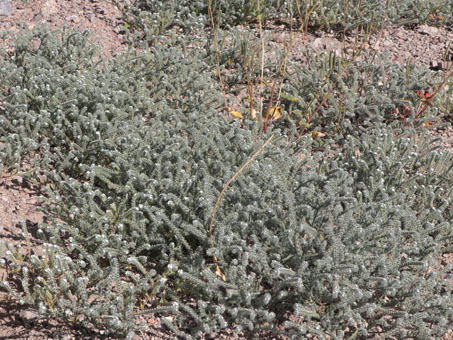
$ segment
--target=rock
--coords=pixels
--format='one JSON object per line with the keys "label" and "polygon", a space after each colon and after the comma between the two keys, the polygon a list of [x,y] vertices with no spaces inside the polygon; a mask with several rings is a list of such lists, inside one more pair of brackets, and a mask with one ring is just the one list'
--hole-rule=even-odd
{"label": "rock", "polygon": [[285,34],[282,32],[283,33],[278,33],[273,36],[273,41],[277,43],[284,43],[286,38]]}
{"label": "rock", "polygon": [[405,41],[409,40],[408,39],[408,32],[406,30],[402,29],[401,30],[397,30],[395,34],[397,38],[401,39]]}
{"label": "rock", "polygon": [[[445,71],[451,69],[451,68],[453,65],[453,61],[432,61],[430,62],[430,66],[429,68],[434,71]],[[447,87],[449,86],[445,85],[445,89],[449,88]]]}
{"label": "rock", "polygon": [[327,51],[328,52],[334,51],[337,55],[341,55],[342,47],[343,47],[342,43],[338,40],[333,38],[325,37],[321,38],[316,38],[313,42],[312,44],[315,49],[323,49]]}
{"label": "rock", "polygon": [[12,13],[11,2],[11,0],[0,0],[0,15],[8,15]]}
{"label": "rock", "polygon": [[76,15],[69,15],[71,16],[66,16],[65,19],[67,22],[71,22],[78,23],[80,22],[80,18]]}
{"label": "rock", "polygon": [[383,43],[383,46],[386,48],[392,47],[394,45],[393,41],[389,40],[385,40]]}
{"label": "rock", "polygon": [[424,25],[420,25],[417,30],[420,33],[430,35],[435,35],[438,33],[439,29],[435,27],[433,27],[423,24]]}
{"label": "rock", "polygon": [[174,317],[172,316],[165,316],[162,318],[171,323],[172,321],[173,323]]}
{"label": "rock", "polygon": [[37,321],[41,317],[39,313],[34,309],[29,308],[21,311],[20,314],[19,314],[23,322],[25,327],[27,328],[32,324]]}
{"label": "rock", "polygon": [[42,16],[46,18],[58,14],[59,10],[59,6],[56,0],[48,0],[43,3],[40,11]]}

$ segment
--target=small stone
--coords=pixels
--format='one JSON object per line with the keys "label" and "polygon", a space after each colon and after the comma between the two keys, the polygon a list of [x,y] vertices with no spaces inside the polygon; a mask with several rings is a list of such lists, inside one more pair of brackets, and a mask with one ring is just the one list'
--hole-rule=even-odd
{"label": "small stone", "polygon": [[417,30],[420,33],[430,35],[436,35],[438,32],[439,31],[438,28],[429,26],[424,24],[425,25],[420,25]]}
{"label": "small stone", "polygon": [[390,40],[386,40],[383,42],[383,46],[387,48],[388,48],[394,45],[394,43]]}
{"label": "small stone", "polygon": [[100,6],[95,6],[94,10],[95,12],[96,13],[101,15],[105,15],[105,10],[99,7]]}
{"label": "small stone", "polygon": [[25,327],[27,328],[35,322],[40,318],[40,314],[34,309],[29,308],[21,311],[19,315],[21,318],[23,322]]}
{"label": "small stone", "polygon": [[338,40],[333,38],[326,37],[322,37],[324,38],[317,38],[313,41],[312,46],[316,49],[324,49],[328,52],[334,51],[337,55],[341,54],[342,47],[342,43]]}
{"label": "small stone", "polygon": [[408,32],[407,32],[404,30],[397,30],[395,34],[397,38],[404,40],[408,40]]}
{"label": "small stone", "polygon": [[277,33],[279,34],[275,34],[273,38],[273,41],[277,43],[284,43],[285,41],[285,34],[283,33]]}
{"label": "small stone", "polygon": [[164,316],[163,319],[164,319],[168,322],[171,322],[169,323],[173,322],[174,318],[175,317],[169,316]]}
{"label": "small stone", "polygon": [[429,69],[430,69],[434,71],[441,71],[443,67],[442,63],[440,62],[434,61],[430,61],[430,65]]}
{"label": "small stone", "polygon": [[0,15],[8,15],[12,13],[11,2],[11,0],[0,0]]}
{"label": "small stone", "polygon": [[71,15],[66,17],[65,16],[65,20],[68,22],[80,23],[79,22],[80,20],[78,16],[76,15]]}
{"label": "small stone", "polygon": [[43,3],[40,11],[42,16],[45,17],[49,17],[58,14],[59,11],[59,7],[58,3],[54,0],[47,0],[47,1]]}

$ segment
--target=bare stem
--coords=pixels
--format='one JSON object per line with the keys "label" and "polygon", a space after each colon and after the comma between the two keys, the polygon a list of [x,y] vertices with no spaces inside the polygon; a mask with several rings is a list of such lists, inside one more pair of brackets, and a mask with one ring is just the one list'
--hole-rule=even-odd
{"label": "bare stem", "polygon": [[[274,135],[271,135],[257,152],[250,158],[247,161],[227,182],[218,197],[215,204],[212,212],[210,224],[209,228],[210,238],[210,243],[211,247],[214,247],[213,236],[213,226],[215,214],[218,206],[223,195],[226,191],[231,183],[238,177],[240,173],[244,171],[249,165],[265,148],[272,140]],[[213,259],[214,263],[217,265],[217,273],[222,276],[217,264],[217,259],[214,254]]]}

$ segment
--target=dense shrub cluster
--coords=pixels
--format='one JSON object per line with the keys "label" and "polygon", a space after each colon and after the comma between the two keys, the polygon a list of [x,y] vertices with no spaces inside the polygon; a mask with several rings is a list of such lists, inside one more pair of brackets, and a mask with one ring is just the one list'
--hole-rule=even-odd
{"label": "dense shrub cluster", "polygon": [[374,29],[381,27],[382,23],[397,24],[402,25],[428,23],[436,25],[451,25],[453,21],[453,5],[451,1],[422,0],[402,1],[360,0],[347,1],[325,0],[315,1],[283,0],[221,0],[175,1],[139,0],[135,1],[115,0],[113,1],[123,9],[123,13],[129,24],[138,27],[147,33],[160,34],[175,26],[188,30],[208,24],[213,20],[217,25],[226,28],[245,23],[249,23],[259,18],[263,20],[276,19],[288,24],[299,25],[306,24],[315,29],[341,31],[349,31],[358,27]]}
{"label": "dense shrub cluster", "polygon": [[[441,100],[436,99],[433,103],[433,108],[429,107],[422,116],[415,118],[420,109],[421,100],[416,91],[437,88],[442,81],[441,77],[432,74],[427,67],[416,68],[390,62],[385,56],[364,56],[363,60],[354,60],[350,61],[338,56],[333,52],[329,54],[316,52],[307,48],[307,52],[301,51],[302,57],[289,62],[282,88],[282,102],[290,119],[298,120],[303,124],[308,122],[318,129],[322,127],[325,131],[341,133],[342,137],[351,134],[355,136],[359,136],[377,124],[414,124],[419,126],[428,120],[437,121],[448,113],[445,105],[444,110],[439,110]],[[440,89],[438,98],[449,98],[446,89]]]}
{"label": "dense shrub cluster", "polygon": [[[34,170],[28,179],[45,182],[44,210],[48,218],[36,231],[43,242],[42,251],[32,250],[24,257],[19,249],[0,243],[0,252],[10,277],[0,285],[23,303],[36,307],[43,316],[54,316],[90,328],[103,329],[118,337],[131,337],[143,329],[134,319],[139,313],[154,313],[160,319],[173,333],[182,338],[194,338],[231,329],[257,338],[263,334],[342,339],[378,337],[425,339],[442,336],[453,321],[453,302],[448,275],[452,268],[438,266],[439,255],[450,251],[453,234],[451,223],[452,159],[408,127],[406,133],[369,121],[368,132],[357,138],[352,135],[343,140],[341,152],[328,149],[338,147],[328,140],[322,152],[314,152],[310,135],[294,142],[275,126],[262,135],[254,122],[234,122],[217,113],[222,99],[202,52],[177,44],[170,46],[156,44],[148,51],[130,53],[111,62],[99,62],[85,35],[73,32],[52,33],[41,27],[22,35],[13,50],[4,53],[0,61],[1,101],[0,149],[3,168],[9,172],[27,162]],[[228,181],[272,134],[274,139],[233,182],[212,214],[216,201]],[[214,217],[211,240],[210,224]]]}
{"label": "dense shrub cluster", "polygon": [[389,24],[406,25],[420,24],[427,22],[431,24],[440,24],[447,25],[453,23],[453,4],[448,1],[422,0],[406,1],[357,0],[342,2],[331,0],[322,0],[324,1],[314,2],[302,1],[303,5],[303,13],[309,12],[309,19],[313,27],[324,30],[350,31],[352,29],[359,27],[363,28],[368,27],[372,29],[378,28],[385,22]]}
{"label": "dense shrub cluster", "polygon": [[[253,31],[237,24],[256,22],[257,16],[261,19],[277,19],[287,23],[293,23],[293,29],[307,23],[311,29],[334,30],[342,31],[362,27],[370,31],[384,24],[422,23],[437,24],[447,24],[452,21],[453,6],[450,2],[420,1],[409,1],[393,3],[382,1],[351,1],[341,2],[327,0],[312,2],[262,0],[254,1],[195,1],[183,2],[143,0],[130,3],[118,1],[129,24],[134,27],[134,45],[147,45],[167,39],[178,40],[180,32],[189,33],[198,32],[192,38],[205,52],[206,61],[213,66],[224,84],[226,93],[237,91],[241,86],[257,86],[262,70],[269,82],[281,77],[278,59],[284,59],[284,51],[274,50],[270,52],[278,56],[272,60],[267,60],[261,68],[261,39]],[[284,71],[281,101],[288,117],[297,125],[317,127],[321,126],[329,131],[336,130],[344,134],[351,133],[357,134],[380,121],[387,123],[401,120],[400,113],[405,112],[405,123],[411,123],[419,108],[420,99],[416,94],[417,90],[435,89],[444,79],[434,79],[430,70],[391,63],[383,56],[374,55],[366,57],[364,52],[352,62],[345,57],[338,57],[332,52],[329,56],[304,47],[303,58],[288,61]],[[437,96],[434,110],[428,109],[416,124],[423,124],[428,116],[431,121],[441,118],[440,113],[449,115],[449,96],[442,90]],[[287,128],[292,124],[286,121],[277,123]],[[176,26],[180,30],[169,33],[169,29]],[[444,110],[437,110],[442,99]],[[213,35],[212,19],[217,28]],[[270,97],[267,90],[266,101]],[[207,26],[211,29],[200,29]]]}

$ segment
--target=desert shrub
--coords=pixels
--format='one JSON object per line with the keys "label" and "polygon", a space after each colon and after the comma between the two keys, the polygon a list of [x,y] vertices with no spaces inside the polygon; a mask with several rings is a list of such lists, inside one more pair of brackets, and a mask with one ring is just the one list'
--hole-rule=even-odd
{"label": "desert shrub", "polygon": [[[74,32],[61,35],[39,28],[21,38],[14,50],[1,60],[2,96],[2,150],[15,150],[24,159],[34,156],[36,171],[27,178],[44,180],[47,194],[43,198],[47,221],[34,230],[43,242],[41,251],[28,249],[27,255],[11,245],[0,244],[2,261],[10,277],[0,285],[22,303],[33,306],[45,317],[55,317],[91,328],[102,329],[117,337],[131,337],[144,326],[135,324],[135,316],[142,313],[155,313],[177,337],[197,338],[207,333],[219,333],[230,328],[255,337],[265,334],[345,339],[384,335],[388,337],[422,339],[443,336],[453,319],[451,290],[446,275],[452,268],[437,265],[439,255],[450,251],[452,236],[451,217],[452,163],[448,154],[436,150],[432,141],[420,139],[411,129],[397,134],[389,127],[371,129],[359,138],[350,135],[333,157],[327,145],[323,153],[312,153],[310,136],[298,140],[298,150],[279,130],[271,127],[266,136],[245,128],[215,112],[221,99],[202,55],[189,54],[182,46],[155,45],[149,52],[132,53],[111,63],[98,63],[84,36]],[[273,133],[274,139],[234,181],[218,205],[210,238],[211,213],[225,184]]]}
{"label": "desert shrub", "polygon": [[[193,59],[186,58],[189,52],[182,46],[159,45],[154,47],[151,53],[146,56],[129,55],[124,58],[118,58],[109,63],[102,62],[88,39],[88,32],[81,33],[71,32],[51,33],[43,26],[20,36],[13,52],[4,52],[0,69],[3,83],[1,129],[4,164],[11,169],[20,167],[24,156],[30,157],[40,151],[49,149],[65,157],[74,157],[75,163],[69,158],[61,164],[75,164],[79,161],[95,162],[98,158],[98,140],[114,135],[120,124],[150,119],[155,112],[161,110],[161,105],[186,112],[195,106],[208,114],[212,107],[218,107],[218,95],[215,84],[209,85],[209,68],[192,50]],[[54,162],[56,157],[39,157],[41,162]]]}
{"label": "desert shrub", "polygon": [[206,23],[208,19],[203,1],[167,1],[145,0],[140,0],[132,2],[121,0],[112,0],[117,7],[121,9],[125,23],[126,28],[133,32],[137,31],[141,39],[154,41],[157,36],[165,34],[173,28],[177,28],[187,34],[194,30],[202,29]]}
{"label": "desert shrub", "polygon": [[412,64],[404,65],[391,62],[384,56],[367,56],[365,51],[362,60],[348,60],[333,53],[317,52],[308,47],[307,51],[301,51],[302,57],[289,61],[282,87],[281,100],[288,117],[303,126],[311,126],[311,129],[324,131],[331,135],[339,133],[342,139],[349,134],[358,136],[377,125],[410,125],[421,126],[427,121],[436,122],[448,115],[447,108],[443,101],[448,94],[448,88],[441,88],[437,97],[423,114],[417,117],[423,102],[416,92],[429,90],[432,94],[443,81],[444,74],[434,74],[426,67],[416,67]]}
{"label": "desert shrub", "polygon": [[[309,49],[301,51],[302,59],[289,60],[283,78],[279,72],[279,61],[284,58],[285,51],[274,50],[278,60],[267,60],[262,67],[266,82],[272,84],[275,77],[283,79],[281,102],[286,119],[275,123],[279,128],[290,130],[296,125],[301,130],[309,126],[311,130],[322,130],[331,136],[337,133],[357,135],[378,123],[387,124],[414,124],[420,126],[427,122],[431,124],[448,115],[448,95],[443,88],[432,105],[414,122],[414,116],[419,112],[421,100],[417,95],[417,91],[429,90],[432,94],[443,80],[435,76],[426,68],[392,63],[383,56],[370,55],[365,57],[365,52],[356,47],[355,54],[362,52],[361,57],[352,62],[333,53],[326,55]],[[188,7],[181,3],[170,2],[138,1],[129,10],[144,17],[160,15],[168,10],[175,15],[175,19],[197,29],[189,50],[204,50],[203,58],[216,74],[220,74],[224,93],[230,95],[246,85],[257,90],[261,75],[261,38],[257,38],[254,31],[243,27],[232,27],[255,14],[263,18],[280,16],[297,17],[295,13],[315,15],[310,22],[314,28],[323,24],[327,25],[324,29],[336,29],[339,24],[345,22],[345,14],[350,23],[346,25],[348,29],[362,25],[381,24],[386,16],[391,24],[403,18],[416,18],[422,22],[422,13],[435,13],[446,20],[449,3],[417,2],[386,3],[381,1],[339,2],[322,1],[314,3],[300,2],[301,9],[292,2],[255,1],[243,2],[204,1],[194,2]],[[151,29],[147,31],[144,23],[144,45],[153,44],[155,40],[180,39],[166,29],[158,31]],[[212,30],[197,30],[210,21],[208,10],[209,5],[213,10],[212,15],[225,24],[212,37]],[[269,104],[270,85],[263,95],[265,105]],[[186,13],[192,13],[198,24],[191,25]],[[367,18],[362,24],[358,24],[361,18]],[[139,37],[134,34],[134,42]]]}
{"label": "desert shrub", "polygon": [[384,24],[412,25],[416,24],[427,23],[434,25],[450,25],[453,21],[453,5],[450,1],[422,0],[401,1],[361,0],[338,1],[332,0],[310,1],[252,0],[248,1],[240,0],[159,1],[151,0],[141,0],[133,2],[121,0],[113,0],[121,8],[128,24],[143,31],[147,37],[165,33],[169,29],[176,26],[187,31],[209,25],[213,19],[217,26],[224,28],[230,28],[239,24],[251,23],[259,19],[263,21],[276,19],[286,24],[296,26],[308,23],[311,29],[328,31],[349,32],[357,28],[378,29]]}
{"label": "desert shrub", "polygon": [[[283,118],[272,122],[274,126],[290,133],[294,128],[303,133],[321,131],[341,143],[347,135],[353,135],[357,137],[375,127],[391,125],[404,130],[405,126],[413,126],[420,128],[437,124],[450,116],[451,89],[447,86],[442,86],[446,77],[445,73],[433,73],[426,66],[404,65],[392,62],[385,56],[370,55],[363,50],[360,58],[342,57],[333,52],[328,53],[314,49],[308,43],[304,50],[299,51],[299,56],[287,61],[283,71],[279,72],[279,60],[271,60],[263,64],[264,81],[266,85],[261,93],[264,103],[263,115],[270,103],[273,81],[277,80],[272,105],[278,105],[282,108]],[[260,86],[261,72],[259,58],[261,51],[258,42],[252,38],[247,40],[250,36],[249,32],[232,30],[235,38],[231,44],[221,48],[218,67],[223,76],[222,80],[225,85],[226,93],[235,93],[247,86],[256,97]],[[426,92],[433,93],[440,87],[438,93],[423,112],[424,103],[418,94]],[[250,108],[250,101],[259,106],[256,98],[249,95],[241,100]],[[248,119],[252,118],[242,106],[241,110]]]}
{"label": "desert shrub", "polygon": [[[81,160],[94,161],[97,157],[96,141],[112,133],[116,125],[125,120],[131,121],[149,112],[151,104],[144,79],[137,78],[131,71],[130,62],[117,60],[119,64],[103,64],[88,39],[88,32],[79,33],[71,32],[51,33],[43,25],[29,32],[24,31],[10,52],[3,52],[0,69],[2,82],[2,110],[0,130],[2,141],[2,159],[5,170],[13,171],[21,167],[25,156],[37,173],[43,168],[55,162],[56,154],[66,157],[75,153]],[[14,150],[13,157],[6,156],[10,145]],[[48,157],[50,150],[55,154]]]}
{"label": "desert shrub", "polygon": [[308,13],[309,24],[315,29],[341,31],[349,32],[353,29],[360,28],[376,29],[386,24],[409,25],[426,23],[447,25],[452,23],[453,18],[452,13],[453,8],[451,2],[445,1],[426,1],[422,0],[404,1],[356,0],[343,2],[339,1],[325,0],[313,2],[304,1],[302,7],[301,13]]}

